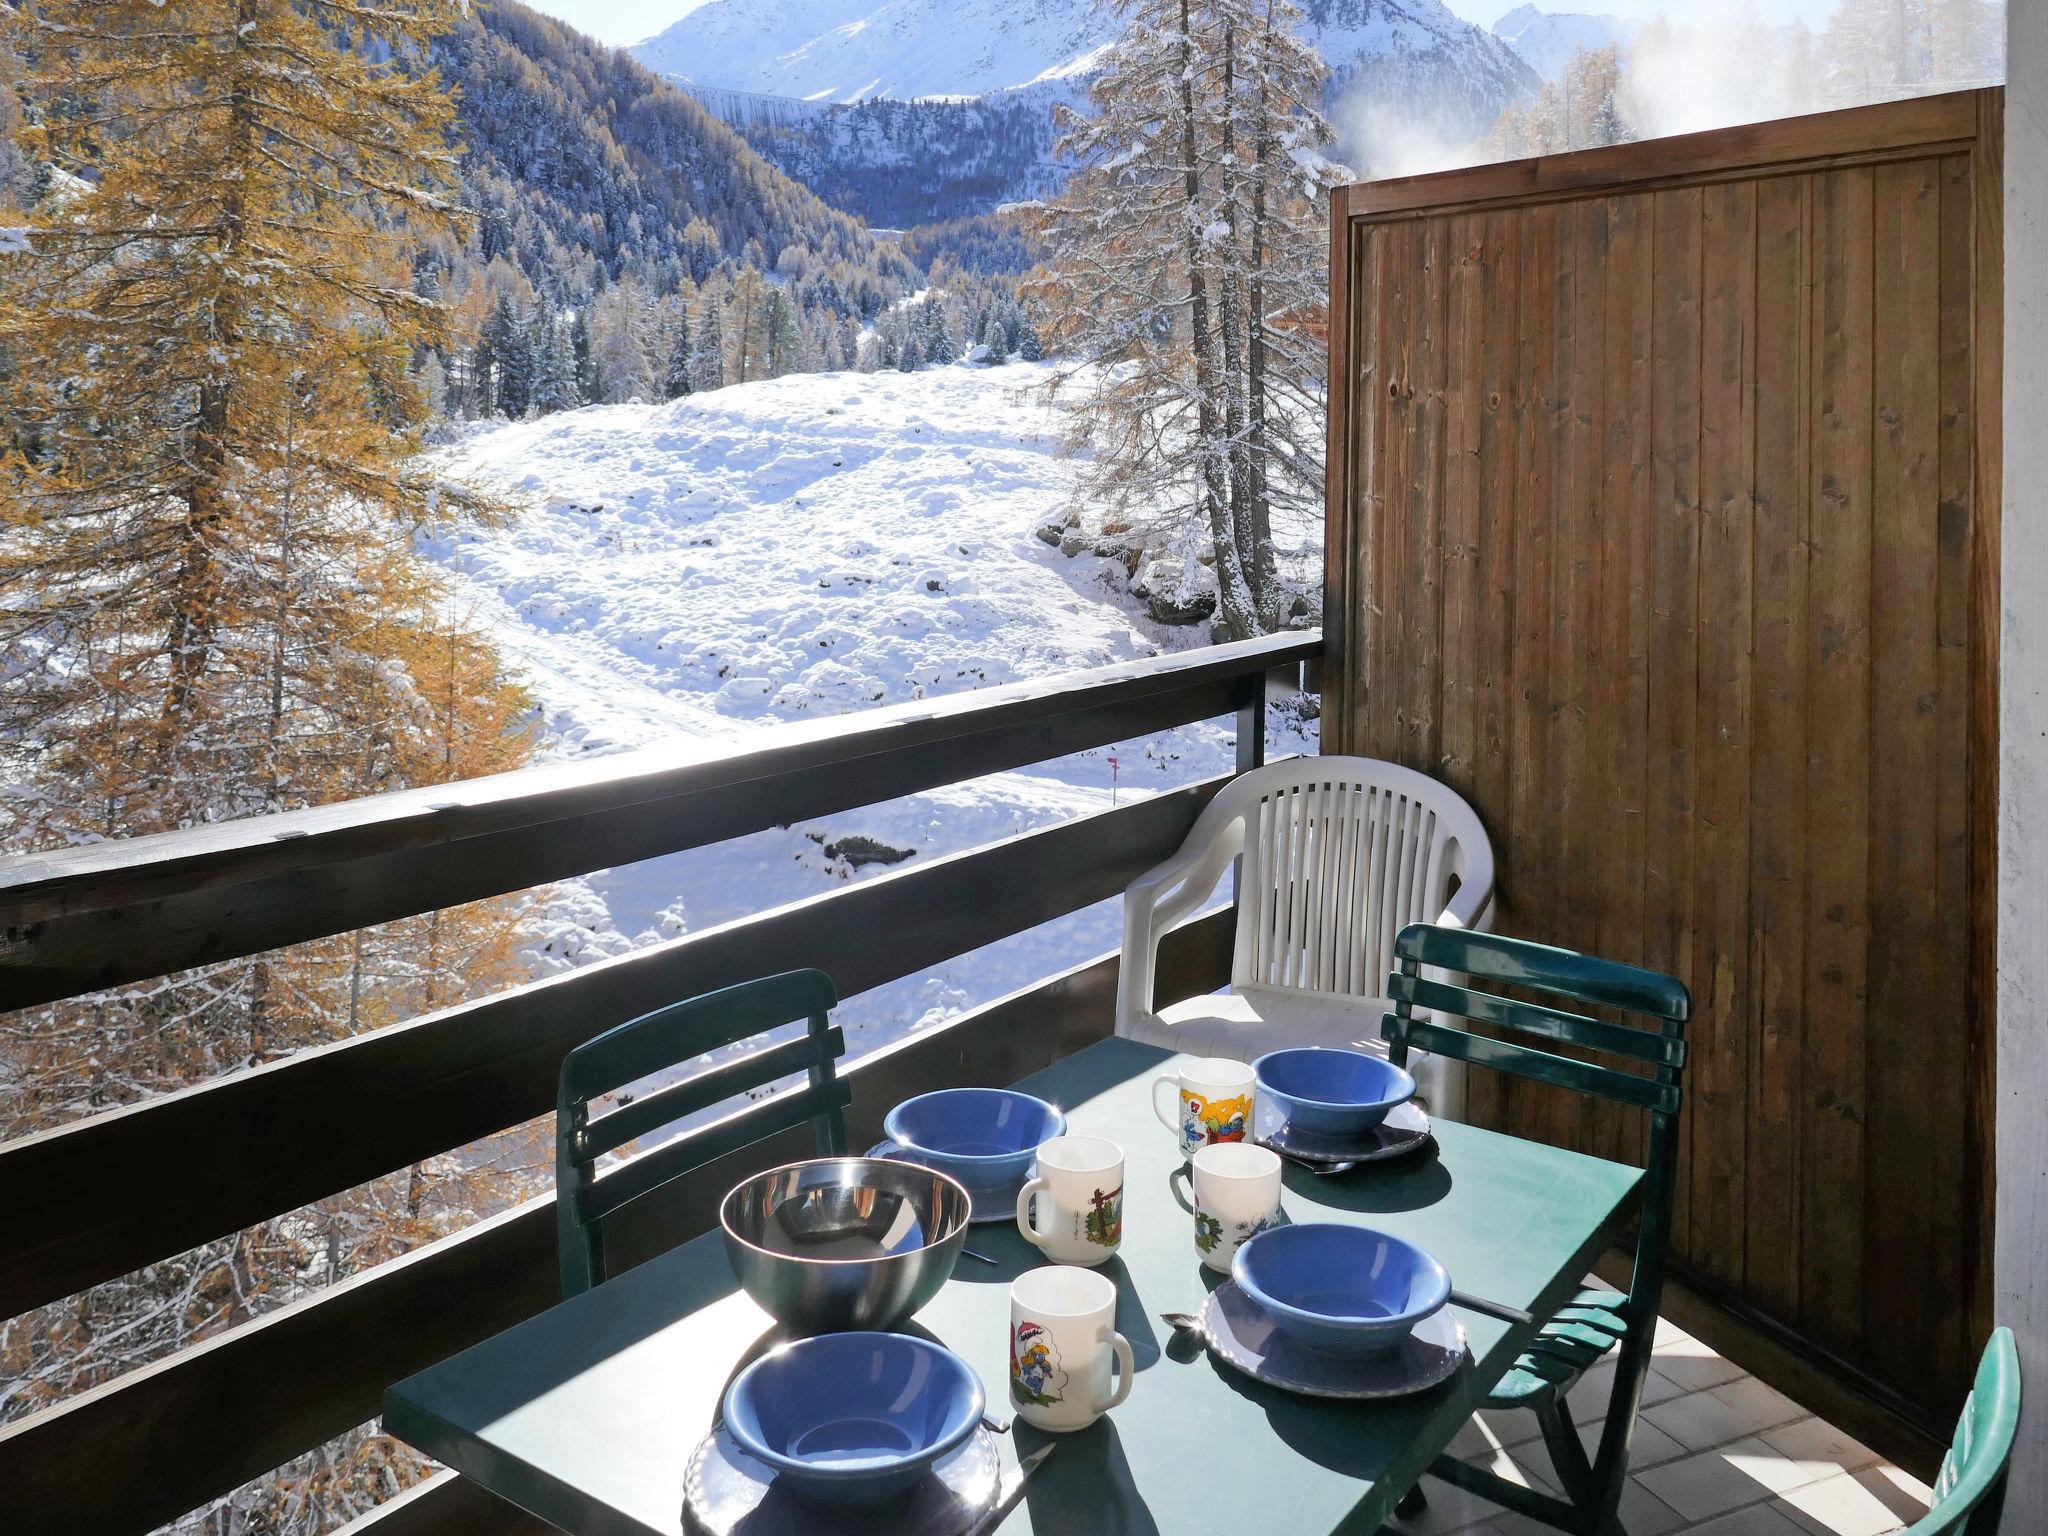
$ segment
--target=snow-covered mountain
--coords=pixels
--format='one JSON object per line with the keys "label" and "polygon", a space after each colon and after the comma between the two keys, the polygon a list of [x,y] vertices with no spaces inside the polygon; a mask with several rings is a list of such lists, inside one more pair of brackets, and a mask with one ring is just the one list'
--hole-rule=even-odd
{"label": "snow-covered mountain", "polygon": [[710,0],[631,51],[647,66],[696,84],[828,102],[975,96],[1087,72],[1090,58],[1114,32],[1091,0]]}
{"label": "snow-covered mountain", "polygon": [[[906,184],[885,188],[909,206],[884,219],[859,199],[839,203],[886,224],[957,215],[1044,190],[1058,175],[1050,159],[1052,102],[1078,95],[1116,32],[1116,21],[1094,0],[710,0],[632,51],[644,64],[685,84],[780,168],[839,202],[827,185],[856,186],[878,165],[908,167],[930,187],[905,198]],[[1333,69],[1329,97],[1340,157],[1364,171],[1378,158],[1374,141],[1390,119],[1449,143],[1476,136],[1540,84],[1536,74],[1503,39],[1457,18],[1440,0],[1303,0],[1304,31]],[[732,93],[793,100],[811,107],[865,105],[869,115],[793,118],[789,111],[739,106]],[[957,113],[966,98],[994,115],[995,134]],[[880,101],[917,104],[914,109],[877,110]]]}
{"label": "snow-covered mountain", "polygon": [[1068,82],[1052,82],[967,100],[904,101],[877,97],[857,103],[836,103],[685,84],[683,90],[738,133],[763,158],[834,206],[860,216],[873,228],[906,228],[1055,193],[1062,178],[1053,158],[1055,101],[1073,94]]}
{"label": "snow-covered mountain", "polygon": [[1619,45],[1625,50],[1642,29],[1641,21],[1604,14],[1550,13],[1525,2],[1494,22],[1493,33],[1507,42],[1521,58],[1546,81],[1557,81],[1575,53]]}

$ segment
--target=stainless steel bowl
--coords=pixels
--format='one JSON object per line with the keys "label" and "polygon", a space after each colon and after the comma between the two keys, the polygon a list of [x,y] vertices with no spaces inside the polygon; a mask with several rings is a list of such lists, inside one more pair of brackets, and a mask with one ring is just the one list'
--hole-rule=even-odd
{"label": "stainless steel bowl", "polygon": [[965,1240],[972,1205],[966,1189],[950,1176],[915,1164],[875,1158],[841,1156],[786,1165],[744,1180],[724,1198],[720,1214],[730,1264],[746,1292],[777,1320],[798,1333],[890,1329],[913,1315],[949,1279]]}

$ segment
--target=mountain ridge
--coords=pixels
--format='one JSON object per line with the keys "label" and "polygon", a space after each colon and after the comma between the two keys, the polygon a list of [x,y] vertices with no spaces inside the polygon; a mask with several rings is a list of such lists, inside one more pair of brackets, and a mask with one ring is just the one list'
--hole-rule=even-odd
{"label": "mountain ridge", "polygon": [[[698,97],[780,168],[873,223],[893,226],[980,212],[1002,201],[1044,196],[1064,179],[1053,155],[1052,105],[1079,101],[1116,26],[1090,0],[710,0],[630,51]],[[1455,16],[1441,0],[1302,0],[1303,32],[1332,68],[1325,102],[1338,132],[1337,156],[1364,172],[1382,157],[1381,136],[1418,127],[1435,139],[1456,142],[1482,135],[1505,109],[1531,97],[1542,81],[1508,42]]]}

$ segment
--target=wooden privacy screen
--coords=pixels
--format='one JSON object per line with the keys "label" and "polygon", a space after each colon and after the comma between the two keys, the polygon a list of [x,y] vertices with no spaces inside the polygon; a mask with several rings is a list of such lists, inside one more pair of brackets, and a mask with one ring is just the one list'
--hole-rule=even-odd
{"label": "wooden privacy screen", "polygon": [[[1342,190],[1333,213],[1332,391],[1326,628],[1334,664],[1324,749],[1389,758],[1443,777],[1476,805],[1501,856],[1497,929],[1654,966],[1683,977],[1696,998],[1675,1241],[1685,1271],[1932,1417],[1952,1411],[1987,1326],[2001,92],[1986,90]],[[1627,1116],[1474,1073],[1472,1113],[1525,1134],[1627,1157],[1639,1143]]]}

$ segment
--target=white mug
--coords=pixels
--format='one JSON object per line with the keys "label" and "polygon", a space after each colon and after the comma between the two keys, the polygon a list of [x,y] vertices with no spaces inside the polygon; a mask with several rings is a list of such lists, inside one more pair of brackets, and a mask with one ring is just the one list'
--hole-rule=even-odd
{"label": "white mug", "polygon": [[1094,1266],[1115,1255],[1122,1235],[1124,1152],[1117,1144],[1100,1137],[1064,1134],[1039,1145],[1036,1156],[1038,1173],[1021,1188],[1015,1207],[1020,1234],[1059,1263]]}
{"label": "white mug", "polygon": [[1274,1151],[1249,1143],[1213,1144],[1198,1150],[1192,1161],[1195,1243],[1203,1263],[1212,1270],[1229,1273],[1237,1248],[1274,1223],[1278,1216],[1282,1189],[1282,1161]]}
{"label": "white mug", "polygon": [[1153,1090],[1154,1113],[1175,1133],[1183,1158],[1191,1158],[1203,1145],[1243,1142],[1251,1119],[1256,1074],[1248,1063],[1226,1058],[1206,1058],[1186,1061],[1177,1072],[1156,1079]]}
{"label": "white mug", "polygon": [[[1044,1266],[1021,1275],[1011,1287],[1010,1354],[1011,1401],[1019,1416],[1044,1431],[1061,1432],[1083,1429],[1128,1397],[1136,1373],[1129,1341],[1114,1329],[1117,1288],[1108,1278],[1089,1270],[1066,1266]],[[1121,1378],[1112,1392],[1112,1360]]]}

